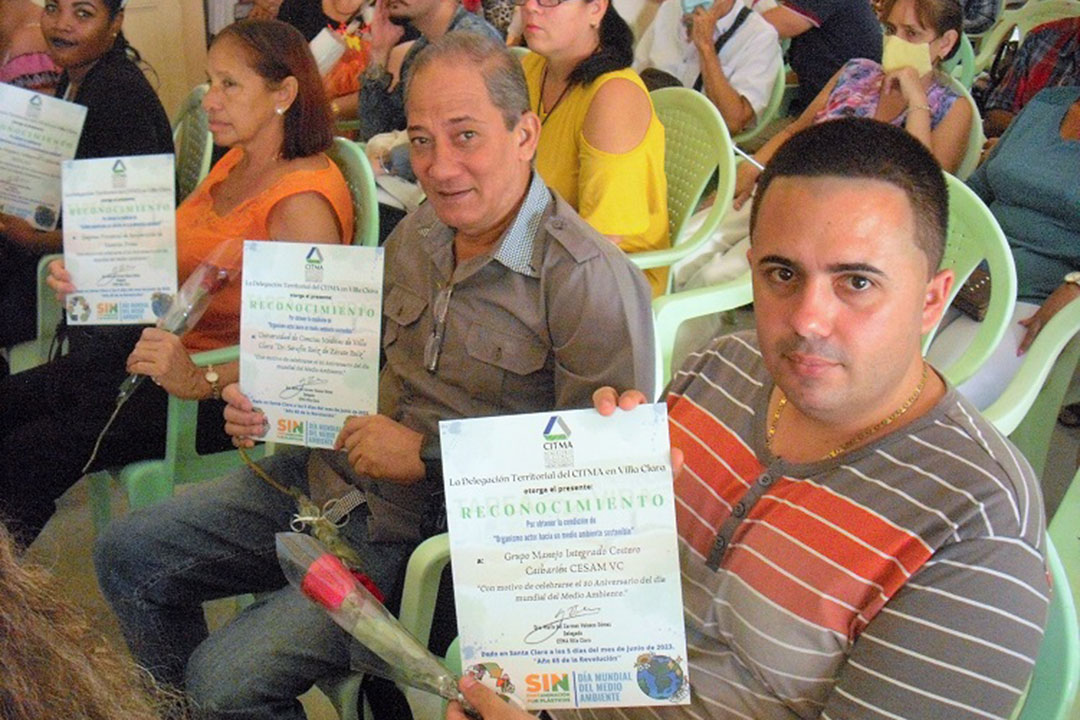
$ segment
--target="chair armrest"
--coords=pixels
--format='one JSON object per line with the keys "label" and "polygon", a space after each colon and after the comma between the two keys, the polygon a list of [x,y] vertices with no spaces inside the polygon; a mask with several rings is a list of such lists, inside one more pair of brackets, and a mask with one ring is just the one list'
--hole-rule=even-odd
{"label": "chair armrest", "polygon": [[687,256],[705,242],[720,224],[730,204],[730,197],[725,204],[719,196],[711,207],[709,213],[701,227],[692,235],[684,241],[669,248],[632,253],[626,256],[641,270],[669,266]]}
{"label": "chair armrest", "polygon": [[407,566],[399,618],[403,626],[407,629],[424,645],[428,644],[442,572],[450,560],[449,538],[447,532],[429,538],[419,545],[412,553]]}
{"label": "chair armrest", "polygon": [[1058,356],[1066,345],[1080,329],[1080,301],[1074,300],[1057,313],[1044,327],[1028,349],[1017,373],[995,402],[983,411],[983,415],[1004,435],[1009,435],[1018,427],[1037,397]]}
{"label": "chair armrest", "polygon": [[210,365],[218,365],[239,360],[239,345],[231,346],[203,352],[192,355],[191,360],[196,366],[203,367]]}

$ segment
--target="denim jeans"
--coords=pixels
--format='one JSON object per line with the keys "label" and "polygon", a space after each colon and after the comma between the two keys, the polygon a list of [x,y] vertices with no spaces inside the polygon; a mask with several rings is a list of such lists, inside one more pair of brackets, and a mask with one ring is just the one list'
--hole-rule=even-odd
{"label": "denim jeans", "polygon": [[[354,653],[365,652],[319,607],[288,585],[275,557],[274,533],[289,530],[289,520],[296,511],[293,499],[268,485],[246,468],[220,479],[202,484],[159,505],[146,508],[114,521],[97,541],[94,558],[101,588],[116,614],[135,659],[161,682],[186,689],[201,718],[305,718],[297,698],[319,678],[349,670]],[[412,543],[374,543],[368,540],[364,506],[354,510],[341,534],[365,561],[364,569],[386,595],[388,607],[396,608]],[[201,605],[205,601],[249,592],[266,593],[223,628],[209,636]],[[268,457],[260,465],[274,480],[306,490],[307,449]]]}

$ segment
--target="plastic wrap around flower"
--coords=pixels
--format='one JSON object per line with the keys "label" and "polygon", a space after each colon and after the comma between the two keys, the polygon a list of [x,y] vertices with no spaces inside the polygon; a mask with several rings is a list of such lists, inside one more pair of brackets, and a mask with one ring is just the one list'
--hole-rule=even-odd
{"label": "plastic wrap around flower", "polygon": [[457,677],[432,653],[411,634],[400,623],[356,576],[336,557],[328,552],[314,537],[300,533],[276,533],[276,546],[279,562],[287,579],[306,596],[323,607],[334,621],[386,663],[386,667],[370,668],[373,672],[415,688],[466,704],[457,689]]}

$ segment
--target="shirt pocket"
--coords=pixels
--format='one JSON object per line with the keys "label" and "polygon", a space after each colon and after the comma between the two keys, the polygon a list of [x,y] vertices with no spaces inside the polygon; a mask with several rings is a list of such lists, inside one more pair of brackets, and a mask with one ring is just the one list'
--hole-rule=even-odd
{"label": "shirt pocket", "polygon": [[536,393],[551,395],[551,382],[550,373],[541,373],[548,361],[549,348],[536,339],[508,333],[479,323],[473,323],[470,327],[466,339],[466,351],[472,362],[466,381],[470,392],[474,397],[502,405],[503,398],[528,398],[535,401]]}
{"label": "shirt pocket", "polygon": [[402,329],[407,328],[418,321],[427,307],[427,301],[410,290],[400,285],[395,285],[388,294],[384,304],[384,313],[386,320],[382,341],[382,345],[384,349],[388,348],[396,342]]}

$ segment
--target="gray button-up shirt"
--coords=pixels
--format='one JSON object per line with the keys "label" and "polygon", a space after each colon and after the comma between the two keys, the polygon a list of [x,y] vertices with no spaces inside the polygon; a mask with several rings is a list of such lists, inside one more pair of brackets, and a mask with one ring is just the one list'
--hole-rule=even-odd
{"label": "gray button-up shirt", "polygon": [[[429,469],[427,479],[409,487],[353,477],[367,491],[373,521],[397,523],[426,505],[428,499],[442,489],[438,421],[445,419],[499,415],[591,406],[591,394],[599,386],[610,385],[620,390],[638,388],[651,398],[654,393],[654,350],[650,289],[643,275],[616,246],[592,229],[534,173],[518,215],[492,252],[455,265],[452,229],[439,221],[429,203],[405,218],[386,241],[383,345],[386,358],[379,385],[379,412],[425,435],[422,456]],[[452,285],[437,368],[429,372],[425,363],[425,348],[436,327],[435,304],[448,285]],[[389,503],[380,519],[381,500]]]}

